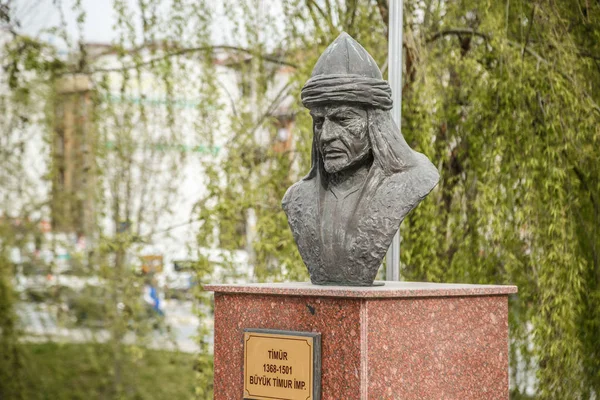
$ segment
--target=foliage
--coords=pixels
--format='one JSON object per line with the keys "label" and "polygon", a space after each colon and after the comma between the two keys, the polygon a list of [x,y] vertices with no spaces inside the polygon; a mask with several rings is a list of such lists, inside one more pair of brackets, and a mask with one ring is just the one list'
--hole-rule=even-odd
{"label": "foliage", "polygon": [[0,261],[0,383],[0,398],[8,398],[19,399],[23,398],[22,393],[23,389],[22,370],[22,353],[18,341],[19,337],[17,317],[14,310],[15,297],[13,292],[11,278],[13,273],[10,273],[12,266],[4,257]]}
{"label": "foliage", "polygon": [[[448,7],[439,24],[423,35],[427,48],[422,54],[425,65],[422,77],[409,81],[405,105],[404,134],[441,165],[442,179],[433,197],[408,218],[404,228],[404,276],[408,278],[483,283],[511,283],[519,286],[519,296],[511,299],[512,375],[515,396],[525,388],[517,361],[521,355],[537,377],[538,398],[588,398],[600,390],[598,378],[600,339],[598,307],[599,282],[598,265],[598,215],[595,204],[600,193],[598,159],[594,148],[600,133],[600,108],[592,94],[600,76],[588,67],[590,60],[581,56],[579,40],[590,34],[597,37],[600,27],[564,2],[512,4],[508,11],[505,4],[458,2],[455,7]],[[589,30],[585,33],[570,32],[569,25],[581,24]],[[451,30],[457,26],[479,34],[455,35]],[[428,127],[429,138],[419,138],[418,128]],[[600,9],[597,5],[587,10],[599,16]],[[531,342],[534,350],[526,349]]]}
{"label": "foliage", "polygon": [[[403,134],[412,147],[426,154],[440,168],[441,183],[402,224],[402,277],[408,280],[516,284],[520,294],[510,299],[512,397],[526,398],[526,377],[535,373],[537,399],[592,398],[600,393],[600,292],[599,240],[600,165],[596,150],[600,133],[600,4],[590,1],[404,0]],[[24,126],[32,126],[30,109],[40,97],[50,110],[58,99],[53,87],[64,76],[86,75],[93,82],[91,140],[97,144],[91,169],[98,209],[90,217],[93,241],[86,265],[109,281],[105,316],[111,327],[112,395],[126,394],[125,367],[133,360],[122,342],[130,317],[120,310],[139,310],[135,275],[130,256],[152,241],[177,206],[175,193],[186,158],[185,151],[167,154],[164,149],[179,141],[190,119],[199,142],[210,149],[221,149],[214,158],[201,159],[206,190],[190,219],[198,222],[197,245],[251,250],[256,281],[301,280],[308,278],[279,204],[287,188],[308,170],[313,121],[299,102],[300,91],[320,53],[344,29],[356,38],[386,71],[388,9],[386,0],[285,0],[267,3],[257,0],[215,2],[142,0],[132,9],[127,1],[114,1],[119,39],[109,50],[117,57],[112,66],[97,66],[84,46],[69,39],[64,26],[55,29],[69,47],[70,57],[66,61],[37,41],[14,34],[4,49],[7,94],[0,99],[3,114],[14,116],[1,121],[4,148],[0,176],[8,196],[2,206],[24,221],[36,221],[52,194],[30,194],[21,162]],[[14,320],[10,287],[12,271],[0,262],[2,329],[9,333]],[[197,399],[212,396],[210,360],[199,355],[196,385]],[[3,258],[15,244],[22,247],[37,234],[33,223],[25,235],[11,229],[0,232]],[[216,66],[224,62],[239,80],[239,95],[221,82]],[[213,266],[200,256],[195,269],[200,283],[210,279]],[[292,145],[284,147],[278,138],[278,127],[292,119]],[[210,299],[198,288],[198,316],[210,317]],[[1,343],[6,354],[16,354],[17,333]],[[211,30],[218,24],[228,44],[214,44]],[[165,98],[154,108],[148,79]],[[198,332],[202,353],[208,353],[207,326]],[[52,111],[45,114],[46,143],[51,143]],[[86,17],[78,1],[73,2],[80,30]],[[181,101],[194,100],[192,113],[182,112]],[[50,182],[58,170],[54,164],[46,177]],[[282,72],[288,73],[286,84],[276,81]],[[231,261],[227,273],[236,276],[236,265]],[[10,14],[1,9],[1,21],[10,21]]]}
{"label": "foliage", "polygon": [[[25,263],[50,275],[61,271],[60,251],[76,257],[78,275],[96,278],[104,284],[95,290],[88,288],[66,297],[64,291],[52,287],[40,292],[46,304],[70,309],[73,318],[92,326],[105,328],[110,334],[102,356],[107,367],[103,377],[106,397],[119,398],[139,389],[127,371],[144,355],[146,340],[153,327],[142,299],[143,279],[136,264],[137,256],[171,217],[173,208],[178,206],[175,189],[181,182],[181,166],[186,159],[185,151],[163,151],[172,144],[180,142],[180,123],[174,119],[175,95],[184,85],[185,65],[167,58],[140,69],[127,67],[142,60],[141,51],[129,51],[142,43],[154,43],[147,52],[153,56],[161,51],[154,38],[158,24],[146,23],[140,33],[136,31],[126,2],[115,1],[117,43],[105,49],[118,69],[91,70],[96,54],[89,54],[90,47],[83,42],[83,27],[86,17],[80,1],[70,3],[77,17],[78,38],[69,37],[65,20],[51,29],[67,52],[66,57],[47,44],[20,34],[12,5],[1,5],[0,56],[3,70],[0,74],[0,136],[3,147],[0,162],[1,201],[0,208],[0,262],[2,355],[1,377],[15,377],[0,380],[0,397],[19,398],[24,392],[18,376],[31,365],[19,356],[21,350],[19,324],[14,311],[13,285],[16,271],[26,265],[11,258],[14,253]],[[129,100],[151,95],[153,90],[167,95],[159,112],[150,108],[155,103]],[[143,18],[156,19],[158,2],[141,2]],[[165,22],[172,30],[170,40],[178,37],[178,29],[187,23],[181,16]],[[138,347],[125,346],[125,336],[133,332],[136,336]],[[41,223],[52,219],[52,233],[41,232]],[[51,260],[47,266],[40,257],[41,252],[48,252]],[[68,157],[78,158],[75,169],[64,160]],[[63,2],[54,2],[63,18]],[[123,101],[115,102],[115,91]],[[65,155],[69,144],[73,155]],[[89,358],[99,357],[95,351]]]}
{"label": "foliage", "polygon": [[32,150],[27,141],[31,134],[27,127],[39,117],[35,112],[35,101],[44,95],[44,91],[36,88],[39,77],[31,72],[39,69],[50,74],[57,65],[39,62],[40,56],[49,49],[45,46],[21,37],[5,43],[0,36],[3,45],[1,54],[6,73],[0,75],[0,156],[0,398],[22,399],[24,384],[22,370],[24,362],[19,340],[21,335],[21,329],[15,309],[17,298],[13,285],[15,272],[14,255],[16,249],[24,249],[35,237],[38,232],[36,222],[39,217],[36,213],[42,205],[37,197],[38,193],[35,188],[36,179],[29,174],[24,161]]}
{"label": "foliage", "polygon": [[[68,399],[111,398],[111,376],[112,362],[109,349],[106,345],[66,344],[47,343],[25,345],[23,350],[26,367],[24,371],[24,398],[33,400],[50,399]],[[137,356],[129,358],[124,373],[124,379],[131,382],[130,389],[123,394],[122,399],[155,399],[174,398],[187,399],[193,395],[195,356],[188,354],[153,350],[149,350],[141,354],[134,348],[125,348],[126,352]]]}
{"label": "foliage", "polygon": [[[403,134],[414,148],[428,155],[438,165],[442,178],[439,187],[406,220],[402,229],[402,271],[403,279],[519,285],[520,293],[511,299],[511,352],[513,397],[524,397],[526,376],[536,374],[536,391],[539,398],[588,398],[599,392],[600,282],[598,258],[598,198],[600,194],[597,146],[600,130],[598,45],[600,5],[584,1],[502,2],[465,0],[455,2],[405,1]],[[284,1],[283,33],[263,23],[251,12],[236,16],[244,22],[239,38],[276,36],[279,47],[273,51],[298,66],[291,79],[295,117],[293,161],[273,151],[254,137],[256,122],[242,119],[218,171],[213,174],[224,179],[209,188],[214,201],[200,216],[206,222],[200,237],[204,240],[215,226],[231,224],[252,208],[256,213],[258,231],[254,239],[258,280],[305,278],[278,202],[289,185],[307,171],[311,126],[310,119],[298,103],[299,91],[318,55],[343,29],[351,33],[370,51],[381,66],[386,62],[387,1],[342,2]],[[249,44],[255,52],[264,51],[265,41]],[[248,72],[259,83],[256,72],[267,68],[258,66]],[[272,61],[258,56],[252,61],[266,65]]]}

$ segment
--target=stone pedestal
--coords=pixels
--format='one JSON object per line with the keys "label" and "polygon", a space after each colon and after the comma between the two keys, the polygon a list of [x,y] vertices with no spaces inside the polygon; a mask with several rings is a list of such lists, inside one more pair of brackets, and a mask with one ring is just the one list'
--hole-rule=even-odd
{"label": "stone pedestal", "polygon": [[387,282],[382,287],[330,287],[299,283],[233,285],[206,285],[205,290],[215,291],[214,398],[218,400],[241,399],[243,391],[243,336],[245,328],[258,328],[293,331],[321,332],[322,342],[322,374],[321,383],[323,400],[382,399],[461,399],[508,399],[508,294],[517,292],[516,286],[506,286]]}

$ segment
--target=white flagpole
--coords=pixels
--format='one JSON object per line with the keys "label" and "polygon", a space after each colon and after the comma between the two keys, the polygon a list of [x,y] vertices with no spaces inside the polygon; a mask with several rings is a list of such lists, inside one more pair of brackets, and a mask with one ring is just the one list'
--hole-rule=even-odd
{"label": "white flagpole", "polygon": [[[388,62],[388,78],[392,91],[393,108],[392,109],[392,116],[397,126],[401,129],[402,80],[403,30],[403,0],[389,0],[389,21]],[[388,250],[387,256],[386,281],[400,281],[400,232],[397,231]]]}

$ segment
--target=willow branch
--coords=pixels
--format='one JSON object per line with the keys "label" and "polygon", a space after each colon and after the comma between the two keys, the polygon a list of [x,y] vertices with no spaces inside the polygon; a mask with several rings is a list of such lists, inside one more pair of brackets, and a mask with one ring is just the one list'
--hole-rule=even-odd
{"label": "willow branch", "polygon": [[[480,37],[489,43],[491,40],[491,36],[487,34],[480,32],[470,28],[455,28],[451,29],[446,29],[435,33],[425,40],[429,43],[446,36],[453,35],[461,36],[466,35],[470,35]],[[513,47],[521,49],[521,51],[533,57],[539,62],[547,66],[552,67],[552,64],[528,46],[510,40],[506,40],[506,43]],[[588,93],[582,89],[582,93],[587,97],[590,102],[593,109],[600,114],[600,107]],[[560,75],[575,86],[575,82],[573,78],[567,74],[559,70],[556,70]]]}
{"label": "willow branch", "polygon": [[527,32],[524,45],[523,44],[522,58],[523,60],[525,53],[525,48],[527,48],[529,43],[529,40],[532,29],[535,16],[535,12],[536,10],[537,4],[533,4],[532,11],[529,23],[528,31]]}
{"label": "willow branch", "polygon": [[[523,47],[523,51],[535,58],[539,62],[546,65],[552,67],[551,63],[529,47]],[[590,102],[593,109],[600,114],[600,107],[589,94],[582,88],[582,93],[587,97]],[[556,70],[560,75],[571,83],[575,86],[577,86],[573,78],[567,74],[559,70]],[[507,41],[508,44],[512,46],[520,47],[520,44],[512,41]]]}
{"label": "willow branch", "polygon": [[[256,132],[262,125],[262,124],[268,117],[272,115],[275,110],[281,103],[284,99],[287,92],[291,85],[290,81],[283,86],[275,96],[264,112],[260,116],[254,126],[249,132],[249,136],[253,136]],[[224,147],[228,146],[235,142],[239,137],[239,135],[235,135],[227,141]]]}
{"label": "willow branch", "polygon": [[335,32],[337,30],[336,29],[331,20],[322,8],[313,0],[307,0],[307,5],[309,9],[315,8],[321,16],[327,23],[329,27],[331,33]]}
{"label": "willow branch", "polygon": [[[453,28],[451,29],[446,29],[435,33],[426,39],[426,43],[430,43],[443,37],[447,36],[456,35],[456,36],[469,35],[477,36],[482,38],[488,42],[491,41],[491,36],[487,34],[480,32],[470,28]],[[597,55],[584,50],[578,49],[577,54],[582,57],[589,58],[596,60],[600,60],[600,55]],[[529,52],[528,47],[530,41],[526,40],[524,52]],[[519,46],[516,42],[508,41],[509,44]]]}
{"label": "willow branch", "polygon": [[149,65],[169,58],[202,51],[213,50],[211,51],[225,50],[242,53],[255,56],[257,55],[270,62],[281,65],[297,68],[297,64],[283,60],[283,59],[269,55],[259,54],[253,50],[247,49],[241,47],[225,45],[218,45],[216,46],[206,46],[180,49],[161,56],[157,57],[141,62],[119,67],[109,68],[101,68],[93,69],[87,72],[89,74],[113,72],[118,72],[131,69],[134,69]]}
{"label": "willow branch", "polygon": [[[382,19],[386,28],[386,32],[388,32],[389,28],[389,9],[388,2],[385,0],[376,0],[377,6],[380,13]],[[388,35],[386,33],[386,38],[390,39],[389,38]]]}
{"label": "willow branch", "polygon": [[600,215],[600,207],[594,195],[594,193],[589,184],[584,174],[575,164],[572,168],[575,174],[579,180],[584,189],[588,192],[590,200],[594,209],[596,215]]}
{"label": "willow branch", "polygon": [[346,18],[347,22],[347,27],[353,27],[358,7],[357,0],[353,0],[348,2],[348,7],[350,8],[349,13],[350,16]]}
{"label": "willow branch", "polygon": [[470,28],[455,28],[451,29],[446,29],[435,33],[425,40],[428,44],[434,41],[443,37],[448,36],[454,35],[459,36],[468,35],[480,37],[489,42],[490,40],[490,36],[486,34],[482,33]]}
{"label": "willow branch", "polygon": [[582,57],[588,58],[600,61],[600,55],[595,55],[587,52],[581,51],[578,54]]}

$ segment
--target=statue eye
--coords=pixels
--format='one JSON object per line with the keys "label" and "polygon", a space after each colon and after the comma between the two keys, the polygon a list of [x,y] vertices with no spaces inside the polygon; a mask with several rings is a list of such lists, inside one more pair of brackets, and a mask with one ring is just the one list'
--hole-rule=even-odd
{"label": "statue eye", "polygon": [[351,122],[352,122],[353,118],[350,116],[339,115],[332,119],[335,121],[335,122],[346,125],[347,124]]}
{"label": "statue eye", "polygon": [[321,129],[322,125],[323,125],[324,119],[322,118],[315,118],[313,119],[315,128],[320,129]]}

